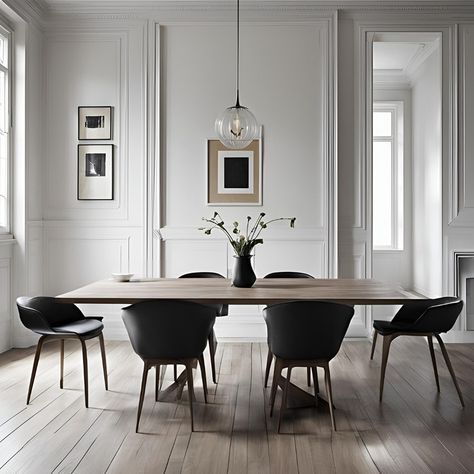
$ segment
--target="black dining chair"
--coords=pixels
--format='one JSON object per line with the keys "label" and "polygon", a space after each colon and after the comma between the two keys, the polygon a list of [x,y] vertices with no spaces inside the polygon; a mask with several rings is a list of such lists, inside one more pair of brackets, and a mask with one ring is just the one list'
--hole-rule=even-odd
{"label": "black dining chair", "polygon": [[[273,272],[268,274],[264,276],[264,279],[280,279],[293,278],[310,279],[314,279],[314,277],[308,273],[291,271],[282,271],[278,272]],[[270,346],[268,346],[266,367],[265,372],[264,387],[267,387],[273,356],[270,349]],[[309,367],[307,370],[307,385],[311,387],[311,370]],[[317,380],[313,381],[316,385]],[[316,370],[316,376],[317,374],[317,368]]]}
{"label": "black dining chair", "polygon": [[64,340],[69,339],[77,339],[81,342],[83,361],[84,387],[85,406],[88,407],[88,366],[86,340],[98,337],[99,339],[102,360],[105,389],[108,390],[108,382],[106,358],[104,343],[102,317],[97,316],[85,317],[78,307],[73,304],[61,303],[52,297],[38,296],[40,297],[19,297],[16,301],[21,321],[25,327],[41,336],[37,344],[27,397],[27,405],[29,403],[42,348],[44,343],[54,340],[60,340],[60,388],[63,389],[64,373]]}
{"label": "black dining chair", "polygon": [[461,391],[456,378],[455,373],[444,343],[441,338],[440,334],[449,331],[454,325],[463,307],[463,301],[455,297],[443,297],[434,299],[415,302],[402,306],[391,321],[375,320],[373,324],[373,341],[370,359],[373,359],[378,333],[383,337],[382,360],[381,367],[379,400],[382,401],[386,368],[391,343],[399,336],[420,336],[427,337],[438,393],[440,389],[435,353],[433,345],[433,336],[437,340],[456,389],[462,406],[465,406]]}
{"label": "black dining chair", "polygon": [[[217,382],[215,362],[215,356],[217,348],[217,340],[215,334],[214,328],[212,328],[208,338],[208,343],[210,356],[212,377],[213,383],[216,384]],[[218,273],[212,272],[194,272],[181,275],[179,278],[225,278],[224,276]],[[217,317],[228,316],[228,304],[217,304],[215,305],[207,305],[207,306],[214,308]],[[177,370],[175,365],[174,371],[175,381],[177,377]]]}
{"label": "black dining chair", "polygon": [[188,394],[191,418],[191,430],[194,431],[193,407],[194,390],[192,369],[194,365],[200,363],[205,403],[207,403],[207,385],[203,354],[209,334],[215,321],[215,312],[212,308],[188,301],[162,300],[140,302],[122,309],[122,317],[132,345],[134,350],[144,363],[139,401],[136,424],[136,432],[138,432],[145,392],[148,372],[154,366],[156,371],[155,390],[155,400],[158,401],[159,376],[160,366],[169,364],[184,365],[186,369],[186,378],[188,386]]}
{"label": "black dining chair", "polygon": [[278,433],[280,430],[283,410],[286,408],[286,404],[292,369],[296,367],[306,367],[312,369],[315,382],[315,400],[318,392],[317,377],[315,372],[317,367],[324,367],[326,389],[331,418],[332,426],[335,432],[336,426],[333,409],[332,393],[329,363],[337,354],[354,313],[352,306],[328,302],[316,301],[297,301],[269,306],[262,311],[267,325],[268,337],[272,353],[276,358],[270,398],[270,415],[272,417],[278,383],[283,369],[288,368],[285,386],[283,393],[278,424]]}

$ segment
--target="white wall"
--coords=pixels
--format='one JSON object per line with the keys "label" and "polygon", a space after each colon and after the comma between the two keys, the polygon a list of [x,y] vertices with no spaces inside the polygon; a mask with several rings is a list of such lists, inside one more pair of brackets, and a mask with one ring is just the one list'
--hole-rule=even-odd
{"label": "white wall", "polygon": [[414,290],[431,297],[437,297],[442,295],[442,273],[443,263],[442,240],[442,129],[441,68],[441,51],[438,47],[422,65],[417,72],[412,90],[413,156],[413,280]]}
{"label": "white wall", "polygon": [[[289,229],[288,223],[278,223],[263,234],[265,244],[255,249],[255,269],[258,277],[275,270],[305,271],[319,277],[328,275],[328,137],[329,51],[330,32],[326,21],[309,21],[302,24],[289,22],[284,24],[260,23],[241,26],[241,102],[252,110],[263,127],[263,207],[207,207],[205,203],[206,189],[206,139],[216,136],[213,130],[215,118],[235,100],[234,23],[161,26],[160,44],[161,52],[162,121],[165,129],[162,153],[162,168],[164,172],[161,234],[164,238],[162,267],[163,275],[173,277],[192,271],[215,271],[231,276],[233,261],[230,247],[224,240],[208,238],[197,231],[202,218],[218,210],[226,222],[244,221],[246,215],[257,216],[263,209],[269,217],[296,216],[296,229]],[[217,334],[222,337],[265,337],[265,327],[259,307],[231,307],[229,318],[218,321]]]}

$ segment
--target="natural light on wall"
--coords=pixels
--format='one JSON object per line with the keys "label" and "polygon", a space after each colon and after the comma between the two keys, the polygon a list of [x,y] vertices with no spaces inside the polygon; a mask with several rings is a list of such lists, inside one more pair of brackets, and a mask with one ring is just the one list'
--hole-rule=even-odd
{"label": "natural light on wall", "polygon": [[10,76],[9,65],[9,33],[0,28],[0,233],[5,233],[9,232],[9,201],[8,197],[9,185],[9,148],[9,127],[10,129],[9,108],[10,103],[9,96],[9,80]]}
{"label": "natural light on wall", "polygon": [[401,102],[381,103],[376,102],[373,106],[373,164],[372,168],[373,190],[373,248],[381,250],[398,250],[403,248],[403,107]]}

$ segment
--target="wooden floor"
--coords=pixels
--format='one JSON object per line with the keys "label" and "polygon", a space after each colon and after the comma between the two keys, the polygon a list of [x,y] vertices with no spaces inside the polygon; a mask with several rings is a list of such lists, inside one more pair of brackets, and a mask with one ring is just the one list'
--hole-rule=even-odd
{"label": "wooden floor", "polygon": [[[266,352],[265,344],[219,344],[217,355],[219,382],[217,386],[210,383],[210,405],[203,404],[200,376],[196,373],[195,433],[191,434],[186,395],[180,403],[154,403],[152,377],[149,382],[141,424],[141,434],[134,434],[135,419],[142,365],[127,342],[107,342],[110,392],[104,391],[98,345],[89,340],[90,408],[85,410],[82,393],[82,372],[79,346],[72,341],[66,342],[66,365],[65,390],[59,390],[59,346],[54,343],[47,344],[39,367],[31,405],[26,406],[25,402],[33,349],[13,350],[0,355],[0,472],[138,473],[142,472],[165,473],[309,473],[432,472],[443,473],[474,472],[474,345],[452,345],[448,347],[466,402],[466,408],[462,410],[440,353],[436,350],[440,372],[441,394],[437,394],[427,344],[420,338],[399,338],[392,345],[383,404],[378,403],[379,347],[373,362],[369,361],[369,342],[345,342],[338,356],[331,364],[338,431],[332,433],[329,415],[324,409],[311,408],[288,410],[282,428],[284,434],[276,435],[276,417],[268,417],[268,389],[263,389],[263,374]],[[305,385],[305,370],[295,370],[294,377],[300,386]]]}

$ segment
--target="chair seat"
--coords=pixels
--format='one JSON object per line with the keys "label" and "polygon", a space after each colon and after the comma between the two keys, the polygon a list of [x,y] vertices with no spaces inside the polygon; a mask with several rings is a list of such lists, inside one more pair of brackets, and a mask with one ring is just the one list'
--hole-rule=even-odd
{"label": "chair seat", "polygon": [[382,335],[387,335],[392,334],[398,332],[417,332],[412,329],[414,323],[404,323],[400,321],[396,323],[390,321],[376,320],[373,323],[373,327]]}
{"label": "chair seat", "polygon": [[73,333],[79,336],[95,337],[101,333],[104,327],[102,323],[96,319],[91,319],[87,318],[68,323],[60,326],[55,326],[52,328],[56,334],[60,333],[69,334]]}

